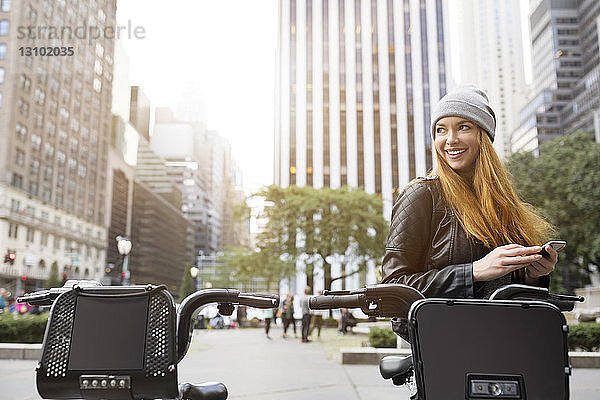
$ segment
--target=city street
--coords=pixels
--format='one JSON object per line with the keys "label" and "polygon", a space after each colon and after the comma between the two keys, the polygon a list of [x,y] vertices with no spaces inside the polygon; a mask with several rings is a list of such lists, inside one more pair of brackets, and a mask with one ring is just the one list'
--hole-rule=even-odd
{"label": "city street", "polygon": [[[281,329],[275,328],[272,332],[272,339],[266,339],[262,329],[196,331],[196,336],[187,357],[179,366],[179,382],[190,382],[221,381],[228,387],[230,399],[269,400],[350,399],[354,400],[397,399],[407,398],[406,388],[397,388],[380,377],[376,365],[341,365],[336,354],[327,359],[327,347],[318,341],[306,344],[300,343],[298,339],[281,339]],[[13,400],[30,400],[39,399],[35,388],[34,361],[10,360],[0,360],[0,399]],[[600,398],[600,369],[574,369],[571,381],[571,400],[591,400]]]}

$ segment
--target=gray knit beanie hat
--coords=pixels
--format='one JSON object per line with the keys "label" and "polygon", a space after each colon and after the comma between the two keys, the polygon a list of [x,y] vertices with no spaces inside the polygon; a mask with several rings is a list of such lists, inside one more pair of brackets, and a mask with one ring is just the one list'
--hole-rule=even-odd
{"label": "gray knit beanie hat", "polygon": [[485,130],[492,142],[494,141],[496,122],[495,114],[489,104],[488,98],[484,91],[472,85],[464,85],[456,88],[445,95],[435,106],[431,115],[431,134],[435,139],[435,124],[442,118],[450,116],[457,116],[465,118],[475,123],[481,128]]}

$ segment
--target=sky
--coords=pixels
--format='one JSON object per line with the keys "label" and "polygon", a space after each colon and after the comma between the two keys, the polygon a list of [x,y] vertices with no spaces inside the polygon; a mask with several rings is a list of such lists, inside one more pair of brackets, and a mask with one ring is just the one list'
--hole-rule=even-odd
{"label": "sky", "polygon": [[182,91],[191,84],[199,88],[206,107],[206,121],[208,129],[215,130],[229,141],[232,147],[232,156],[242,171],[245,189],[252,191],[273,182],[275,61],[277,33],[277,0],[250,1],[246,0],[172,0],[168,2],[153,0],[119,0],[117,4],[117,26],[143,27],[143,34],[121,37],[124,48],[129,57],[130,71],[130,85],[140,85],[149,98],[153,107],[170,107],[175,110]]}
{"label": "sky", "polygon": [[[208,128],[216,131],[230,141],[233,158],[241,169],[247,194],[273,182],[275,84],[278,0],[172,0],[168,2],[155,0],[118,0],[117,25],[143,28],[143,39],[122,36],[122,43],[130,59],[130,85],[140,85],[155,107],[170,107],[175,110],[181,92],[192,84],[199,89],[206,107],[205,115]],[[524,41],[529,41],[527,20],[528,0],[521,0],[522,22]],[[530,82],[530,49],[524,45],[526,81]],[[454,54],[458,54],[459,43],[451,43]],[[449,10],[451,20],[454,9]],[[458,72],[455,64],[453,72]]]}

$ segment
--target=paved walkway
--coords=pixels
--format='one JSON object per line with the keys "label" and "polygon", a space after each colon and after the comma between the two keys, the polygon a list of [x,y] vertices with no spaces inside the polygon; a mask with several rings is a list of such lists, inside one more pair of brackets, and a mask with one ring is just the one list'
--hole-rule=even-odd
{"label": "paved walkway", "polygon": [[[323,345],[317,342],[304,344],[295,339],[281,339],[281,329],[273,329],[271,340],[265,338],[263,330],[257,329],[240,330],[197,331],[189,353],[179,367],[179,382],[190,382],[221,381],[228,387],[230,399],[258,400],[305,400],[324,399],[357,400],[406,399],[406,388],[397,388],[380,377],[376,365],[341,365],[339,361],[327,359]],[[0,360],[0,400],[39,400],[35,387],[34,361]],[[571,380],[572,400],[591,400],[600,398],[600,370],[575,369]]]}

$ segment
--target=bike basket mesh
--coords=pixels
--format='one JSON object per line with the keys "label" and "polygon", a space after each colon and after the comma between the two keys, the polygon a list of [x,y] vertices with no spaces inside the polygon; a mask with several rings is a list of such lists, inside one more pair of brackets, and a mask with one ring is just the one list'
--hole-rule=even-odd
{"label": "bike basket mesh", "polygon": [[69,355],[72,331],[75,308],[75,296],[73,292],[67,292],[59,297],[54,305],[47,337],[48,343],[45,343],[45,350],[43,358],[43,364],[46,368],[46,377],[66,377]]}
{"label": "bike basket mesh", "polygon": [[169,328],[169,299],[161,290],[150,297],[150,303],[147,326],[146,345],[144,369],[146,376],[166,376],[168,367],[171,363],[171,356],[173,349],[171,349],[172,343],[170,336],[171,332]]}

